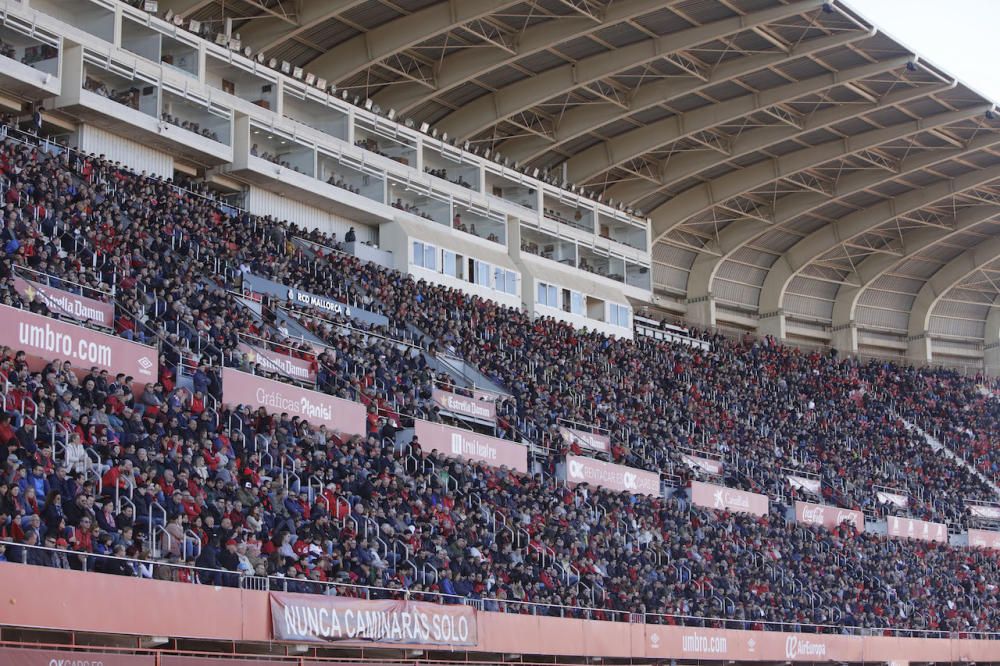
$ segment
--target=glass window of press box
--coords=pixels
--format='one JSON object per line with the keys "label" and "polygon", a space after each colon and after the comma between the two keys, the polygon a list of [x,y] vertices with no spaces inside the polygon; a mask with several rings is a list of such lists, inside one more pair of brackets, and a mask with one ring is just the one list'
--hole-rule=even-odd
{"label": "glass window of press box", "polygon": [[90,2],[70,2],[66,0],[31,0],[31,9],[53,17],[108,43],[113,43],[115,38],[115,13],[111,8]]}
{"label": "glass window of press box", "polygon": [[162,92],[162,102],[161,121],[168,123],[201,136],[225,145],[231,145],[232,125],[232,112],[216,104],[194,97],[186,91],[175,92],[164,86]]}
{"label": "glass window of press box", "polygon": [[0,23],[0,56],[49,74],[54,77],[59,76],[59,39],[56,35],[29,25],[23,25],[13,17],[8,15],[3,18],[3,23]]}
{"label": "glass window of press box", "polygon": [[504,214],[493,211],[487,211],[475,206],[471,206],[455,203],[452,227],[461,232],[468,233],[492,242],[506,245],[506,220]]}
{"label": "glass window of press box", "polygon": [[276,73],[261,65],[257,66],[236,58],[232,53],[227,51],[223,55],[208,51],[206,59],[206,81],[208,85],[256,105],[263,109],[275,111],[278,107],[278,89]]}
{"label": "glass window of press box", "polygon": [[562,199],[546,193],[543,199],[545,217],[552,220],[589,233],[594,233],[594,210],[587,202]]}
{"label": "glass window of press box", "polygon": [[198,77],[199,53],[195,35],[189,35],[182,31],[175,33],[177,37],[166,34],[150,26],[142,24],[126,13],[122,21],[121,38],[121,45],[123,49],[152,62],[162,64],[174,70],[193,77]]}
{"label": "glass window of press box", "polygon": [[577,263],[577,243],[571,239],[560,238],[530,227],[522,223],[520,232],[521,238],[521,251],[555,261],[567,266],[576,267]]}
{"label": "glass window of press box", "polygon": [[480,171],[479,164],[472,162],[469,154],[455,147],[444,144],[438,145],[424,144],[424,172],[432,176],[474,191],[479,191]]}
{"label": "glass window of press box", "polygon": [[318,171],[317,178],[328,184],[380,203],[385,203],[385,178],[384,173],[374,166],[338,152],[329,150],[321,146],[318,149]]}
{"label": "glass window of press box", "polygon": [[346,141],[348,137],[348,115],[332,102],[327,94],[314,86],[306,85],[304,81],[286,80],[284,86],[283,114],[287,117],[333,137]]}
{"label": "glass window of press box", "polygon": [[84,48],[83,86],[85,90],[152,117],[159,118],[160,83],[136,69]]}
{"label": "glass window of press box", "polygon": [[294,139],[289,135],[272,128],[266,128],[251,122],[250,152],[251,156],[270,162],[274,164],[308,176],[315,176],[315,149]]}
{"label": "glass window of press box", "polygon": [[538,211],[538,192],[533,183],[527,180],[523,174],[515,174],[521,178],[516,178],[512,175],[509,177],[498,171],[501,167],[493,163],[487,162],[485,166],[485,194],[515,204],[531,211]]}
{"label": "glass window of press box", "polygon": [[648,250],[646,223],[644,221],[638,222],[624,218],[614,217],[604,212],[600,212],[598,216],[598,234],[603,237],[643,251]]}
{"label": "glass window of press box", "polygon": [[417,167],[417,148],[415,139],[403,132],[399,125],[380,117],[371,118],[359,116],[355,116],[355,144],[368,151],[388,158],[406,166]]}
{"label": "glass window of press box", "polygon": [[451,207],[451,202],[420,183],[407,183],[391,177],[388,190],[389,204],[396,209],[424,219],[448,226],[452,226]]}

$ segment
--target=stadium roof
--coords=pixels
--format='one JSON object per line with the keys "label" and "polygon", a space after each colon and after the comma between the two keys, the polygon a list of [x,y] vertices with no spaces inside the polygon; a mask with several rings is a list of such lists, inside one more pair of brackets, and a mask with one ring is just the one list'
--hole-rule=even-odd
{"label": "stadium roof", "polygon": [[802,0],[163,0],[159,6],[205,22],[230,17],[245,46],[288,61],[397,113],[526,164],[564,174],[567,180],[643,211],[652,221],[654,290],[666,298],[695,304],[711,297],[719,310],[763,319],[780,312],[803,325],[835,330],[851,323],[893,335],[982,340],[991,308],[1000,295],[1000,156],[1000,119],[991,102],[912,54],[840,3]]}

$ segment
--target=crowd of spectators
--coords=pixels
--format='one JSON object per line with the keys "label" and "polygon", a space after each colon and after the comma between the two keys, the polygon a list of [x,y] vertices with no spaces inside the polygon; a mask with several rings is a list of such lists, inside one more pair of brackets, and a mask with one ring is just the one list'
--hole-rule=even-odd
{"label": "crowd of spectators", "polygon": [[331,174],[326,182],[337,187],[348,191],[355,194],[360,194],[360,189],[354,186],[349,182],[344,180],[342,176],[335,174]]}
{"label": "crowd of spectators", "polygon": [[161,114],[161,121],[168,123],[185,130],[190,131],[217,142],[221,141],[218,134],[208,128],[202,128],[198,122],[185,120],[177,116],[165,112]]}
{"label": "crowd of spectators", "polygon": [[473,185],[467,181],[460,175],[453,178],[449,178],[447,169],[443,168],[438,169],[434,168],[426,167],[424,169],[425,173],[443,180],[459,185],[468,189],[473,189]]}
{"label": "crowd of spectators", "polygon": [[401,197],[397,197],[391,204],[392,207],[397,209],[417,216],[429,220],[433,221],[432,217],[421,209],[415,204],[405,201]]}
{"label": "crowd of spectators", "polygon": [[[730,340],[706,333],[708,352],[676,343],[620,340],[517,311],[335,252],[304,251],[296,237],[337,249],[336,237],[236,211],[201,193],[98,159],[6,140],[0,152],[4,191],[0,301],[44,313],[45,306],[18,295],[11,281],[19,267],[49,275],[65,289],[87,284],[118,302],[117,335],[160,345],[159,381],[140,388],[128,377],[54,361],[32,372],[20,350],[0,349],[7,410],[0,420],[0,537],[9,561],[234,585],[245,575],[278,576],[289,590],[350,594],[354,584],[475,601],[492,610],[559,612],[559,606],[591,606],[596,617],[614,619],[616,611],[688,616],[687,622],[758,628],[769,622],[957,631],[992,630],[1000,617],[996,559],[969,549],[795,525],[778,502],[764,518],[692,508],[682,485],[700,472],[685,467],[680,453],[701,450],[726,460],[722,483],[794,500],[784,474],[799,472],[822,478],[822,501],[875,513],[874,487],[897,488],[910,496],[910,515],[961,524],[965,498],[991,498],[991,489],[903,425],[885,394],[905,395],[919,372],[788,348],[769,340]],[[433,363],[441,351],[457,355],[508,390],[495,434],[551,448],[535,475],[449,460],[395,436],[415,418],[442,419],[429,403],[430,389],[450,381]],[[228,364],[259,371],[237,349],[248,336],[316,364],[319,389],[366,404],[369,416],[365,433],[334,433],[285,415],[222,408],[218,367]],[[559,484],[555,470],[562,453],[580,449],[560,439],[557,425],[565,419],[609,430],[614,461],[661,472],[679,484],[665,499],[643,499]],[[246,272],[386,315],[390,325],[380,327],[296,306],[268,303],[259,316],[230,296]],[[977,431],[995,402],[956,417],[970,397],[954,391],[938,410],[919,415]],[[128,565],[113,555],[203,567]],[[293,324],[323,342],[318,346],[287,335]]]}
{"label": "crowd of spectators", "polygon": [[978,374],[969,376],[945,369],[903,368],[887,365],[872,379],[886,395],[897,413],[925,431],[962,456],[990,481],[996,483],[1000,482],[1000,458],[996,446],[1000,436],[1000,380]]}

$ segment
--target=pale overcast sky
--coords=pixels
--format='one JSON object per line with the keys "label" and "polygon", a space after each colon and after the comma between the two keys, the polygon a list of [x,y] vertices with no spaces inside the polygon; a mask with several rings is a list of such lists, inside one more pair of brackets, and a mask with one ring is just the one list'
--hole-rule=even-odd
{"label": "pale overcast sky", "polygon": [[843,0],[844,4],[852,8],[880,29],[922,57],[958,79],[994,102],[1000,102],[1000,75],[994,50],[1000,38],[1000,0]]}

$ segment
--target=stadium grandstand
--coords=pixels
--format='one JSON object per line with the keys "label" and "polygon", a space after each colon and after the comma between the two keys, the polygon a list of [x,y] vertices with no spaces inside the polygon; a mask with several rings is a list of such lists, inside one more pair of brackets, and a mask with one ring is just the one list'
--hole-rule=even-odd
{"label": "stadium grandstand", "polygon": [[841,1],[789,0],[0,0],[0,666],[231,666],[591,664],[1000,663],[1000,156],[1000,114],[992,102],[883,33]]}

